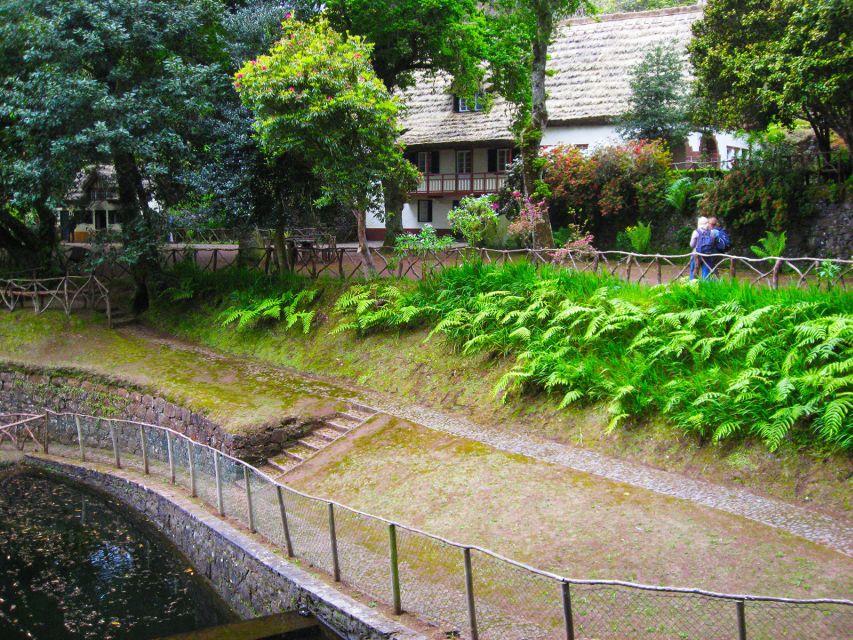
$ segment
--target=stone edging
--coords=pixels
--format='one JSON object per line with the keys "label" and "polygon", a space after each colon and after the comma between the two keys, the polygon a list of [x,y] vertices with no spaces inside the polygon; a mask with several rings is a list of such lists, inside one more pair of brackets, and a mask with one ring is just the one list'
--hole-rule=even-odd
{"label": "stone edging", "polygon": [[107,472],[65,461],[26,456],[25,465],[72,480],[106,493],[144,515],[184,553],[199,573],[205,576],[220,596],[244,619],[286,611],[305,609],[346,638],[365,640],[395,639],[400,640],[426,640],[426,636],[419,634],[359,603],[273,553],[269,548],[205,510],[180,493],[165,491],[159,487],[144,484],[122,471]]}
{"label": "stone edging", "polygon": [[15,364],[0,360],[0,413],[28,412],[43,413],[45,408],[58,412],[67,412],[118,418],[165,427],[186,435],[196,442],[204,444],[243,459],[257,458],[256,453],[271,444],[274,449],[281,449],[286,443],[296,440],[316,425],[319,419],[290,419],[279,425],[266,425],[252,433],[235,435],[201,413],[187,408],[165,397],[154,389],[119,379],[70,368],[50,368]]}

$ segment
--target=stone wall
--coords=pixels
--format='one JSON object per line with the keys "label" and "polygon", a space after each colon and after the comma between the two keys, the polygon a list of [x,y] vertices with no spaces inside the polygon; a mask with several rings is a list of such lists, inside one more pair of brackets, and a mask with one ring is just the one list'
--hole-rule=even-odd
{"label": "stone wall", "polygon": [[853,254],[853,203],[843,203],[839,204],[820,204],[816,214],[803,229],[793,229],[788,231],[789,243],[793,252],[785,252],[791,255],[805,255],[809,257],[831,257],[849,259]]}
{"label": "stone wall", "polygon": [[244,619],[286,611],[307,610],[346,638],[367,640],[393,638],[401,640],[426,640],[423,636],[379,614],[276,555],[268,548],[224,521],[212,515],[190,499],[173,492],[164,492],[153,486],[143,486],[121,471],[107,473],[79,465],[41,458],[27,457],[26,464],[102,491],[119,500],[145,516],[183,552],[198,572],[202,574],[240,617]]}
{"label": "stone wall", "polygon": [[18,412],[41,413],[46,409],[56,412],[68,412],[138,421],[165,427],[186,435],[195,441],[247,460],[256,461],[272,456],[319,424],[322,419],[311,417],[286,417],[280,424],[260,426],[256,431],[243,434],[232,434],[202,414],[180,406],[152,390],[124,381],[94,375],[74,370],[53,370],[18,366],[0,362],[0,413],[13,413]]}

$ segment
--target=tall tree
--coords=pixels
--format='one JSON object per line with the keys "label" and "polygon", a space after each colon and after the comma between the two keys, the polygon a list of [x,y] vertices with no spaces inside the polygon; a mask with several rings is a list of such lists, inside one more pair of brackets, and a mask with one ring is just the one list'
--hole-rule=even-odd
{"label": "tall tree", "polygon": [[622,137],[629,140],[663,140],[672,151],[683,144],[691,129],[689,98],[689,86],[685,78],[682,54],[671,44],[658,44],[649,50],[640,62],[631,70],[629,108],[618,120],[617,128]]}
{"label": "tall tree", "polygon": [[809,122],[822,151],[829,152],[829,132],[834,131],[851,147],[853,140],[853,50],[849,41],[853,26],[853,5],[844,0],[709,0],[702,19],[693,26],[695,37],[689,49],[696,76],[696,89],[701,100],[702,118],[720,127],[760,129],[773,122],[789,127],[798,117]]}
{"label": "tall tree", "polygon": [[[521,153],[526,195],[533,195],[541,178],[542,163],[539,157],[540,144],[548,121],[546,84],[548,50],[561,20],[575,14],[581,9],[589,13],[595,13],[595,6],[587,0],[491,0],[492,12],[490,46],[488,56],[492,70],[493,89],[515,106],[514,131]],[[553,238],[550,220],[546,212],[543,220],[535,234],[539,246],[553,246]]]}
{"label": "tall tree", "polygon": [[[0,120],[4,136],[2,185],[11,205],[34,209],[47,224],[54,224],[49,213],[63,198],[80,169],[97,163],[115,166],[119,195],[127,228],[142,233],[150,233],[156,212],[150,205],[154,196],[162,205],[181,197],[182,187],[173,179],[192,157],[195,140],[205,139],[205,118],[224,91],[230,91],[221,34],[221,4],[214,0],[4,0],[0,5],[5,39],[11,31],[15,40],[12,63],[3,65],[4,78],[0,79]],[[137,264],[137,308],[147,305],[147,273],[158,261],[150,243],[141,243]]]}
{"label": "tall tree", "polygon": [[[471,97],[479,90],[483,75],[484,42],[483,37],[484,18],[475,0],[396,0],[392,2],[378,2],[374,0],[330,0],[319,5],[335,31],[362,36],[374,45],[371,60],[377,76],[391,92],[413,86],[416,72],[447,72],[453,77],[452,88],[454,94]],[[386,232],[386,243],[393,244],[395,236],[403,229],[401,216],[406,194],[396,189],[393,183],[383,183]]]}
{"label": "tall tree", "polygon": [[291,158],[296,162],[304,162],[322,184],[326,199],[339,201],[351,210],[357,222],[359,246],[365,268],[373,268],[366,236],[366,211],[375,204],[378,183],[386,179],[405,187],[414,184],[417,171],[403,156],[396,119],[401,105],[377,77],[370,63],[371,45],[359,36],[346,36],[333,30],[325,18],[321,17],[310,24],[291,19],[284,21],[282,39],[275,44],[270,53],[248,62],[235,77],[235,86],[244,102],[254,112],[256,130],[267,154],[273,158]]}

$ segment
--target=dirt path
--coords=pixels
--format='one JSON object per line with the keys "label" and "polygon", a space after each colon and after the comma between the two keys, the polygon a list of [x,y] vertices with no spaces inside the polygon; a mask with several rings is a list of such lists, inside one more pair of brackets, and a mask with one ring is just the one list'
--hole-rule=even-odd
{"label": "dirt path", "polygon": [[20,314],[11,323],[25,323],[26,331],[10,326],[10,315],[0,316],[0,357],[47,366],[73,366],[121,377],[132,377],[179,391],[224,419],[231,411],[243,427],[252,417],[272,415],[304,395],[321,406],[353,398],[410,422],[336,457],[332,448],[322,454],[315,473],[294,481],[309,482],[312,490],[382,515],[437,529],[448,537],[497,549],[540,566],[548,565],[580,578],[586,571],[603,577],[746,589],[800,597],[820,594],[848,598],[853,574],[853,529],[849,523],[741,490],[726,488],[525,435],[515,437],[506,425],[490,430],[416,406],[401,406],[391,399],[339,384],[332,384],[243,357],[226,355],[137,328],[108,333],[95,323],[55,316],[39,317]]}

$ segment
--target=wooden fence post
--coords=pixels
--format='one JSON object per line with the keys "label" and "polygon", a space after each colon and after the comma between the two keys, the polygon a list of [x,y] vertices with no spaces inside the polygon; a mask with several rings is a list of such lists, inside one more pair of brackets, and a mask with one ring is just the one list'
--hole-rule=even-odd
{"label": "wooden fence post", "polygon": [[399,573],[398,554],[396,531],[396,525],[392,523],[388,525],[389,539],[389,553],[391,576],[392,596],[393,610],[396,616],[402,614],[400,583]]}
{"label": "wooden fence post", "polygon": [[341,578],[338,551],[336,531],[334,511],[334,505],[330,502],[328,505],[328,514],[330,541],[333,567],[333,576],[335,582],[340,582]]}
{"label": "wooden fence post", "polygon": [[466,594],[470,633],[471,640],[478,640],[478,632],[476,614],[476,609],[473,585],[473,575],[471,559],[471,549],[466,546],[463,550],[463,556],[465,579]]}

